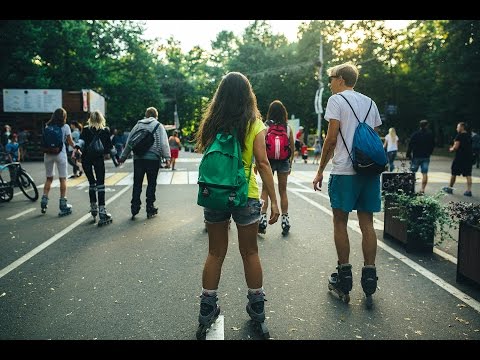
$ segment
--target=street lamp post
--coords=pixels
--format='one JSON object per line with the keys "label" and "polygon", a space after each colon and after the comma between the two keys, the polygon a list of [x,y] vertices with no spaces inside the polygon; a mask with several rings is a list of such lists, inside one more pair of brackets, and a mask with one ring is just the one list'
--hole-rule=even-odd
{"label": "street lamp post", "polygon": [[318,116],[317,121],[318,137],[321,147],[323,142],[321,130],[323,109],[322,106],[322,97],[324,89],[322,79],[323,57],[323,42],[320,34],[320,42],[319,57],[318,64],[319,70],[318,75],[319,87],[316,93],[315,100],[315,110]]}

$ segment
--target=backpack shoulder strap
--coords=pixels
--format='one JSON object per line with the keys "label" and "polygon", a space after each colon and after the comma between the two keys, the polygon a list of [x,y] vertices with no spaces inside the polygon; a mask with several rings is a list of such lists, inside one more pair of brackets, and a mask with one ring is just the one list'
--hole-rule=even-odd
{"label": "backpack shoulder strap", "polygon": [[160,124],[161,123],[157,121],[157,123],[152,132],[154,134],[159,126]]}
{"label": "backpack shoulder strap", "polygon": [[353,108],[350,103],[346,98],[345,96],[340,93],[337,95],[340,95],[343,99],[344,97],[344,99],[350,107],[352,111],[354,114],[354,115],[359,123],[360,123],[360,121]]}
{"label": "backpack shoulder strap", "polygon": [[365,123],[371,109],[373,104],[373,100],[371,99],[370,107],[369,108],[363,122]]}

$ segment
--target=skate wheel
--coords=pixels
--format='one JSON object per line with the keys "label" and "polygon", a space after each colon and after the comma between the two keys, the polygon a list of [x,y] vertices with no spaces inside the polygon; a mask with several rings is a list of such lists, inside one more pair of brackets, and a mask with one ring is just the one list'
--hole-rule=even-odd
{"label": "skate wheel", "polygon": [[199,323],[199,325],[196,332],[196,339],[199,340],[206,340],[206,327],[204,325],[200,325]]}
{"label": "skate wheel", "polygon": [[263,339],[267,340],[271,338],[270,337],[269,331],[265,323],[260,323],[260,327],[259,329],[261,334],[263,338]]}
{"label": "skate wheel", "polygon": [[366,303],[366,308],[368,309],[372,309],[373,305],[373,300],[371,295],[367,296],[366,295],[365,305]]}

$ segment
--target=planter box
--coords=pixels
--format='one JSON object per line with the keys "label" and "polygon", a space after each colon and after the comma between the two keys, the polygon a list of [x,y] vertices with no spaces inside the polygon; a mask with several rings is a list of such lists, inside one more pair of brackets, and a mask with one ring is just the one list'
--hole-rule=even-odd
{"label": "planter box", "polygon": [[403,222],[394,217],[399,215],[399,209],[389,209],[394,204],[386,196],[385,200],[384,211],[384,237],[392,237],[403,243],[407,252],[433,252],[434,238],[434,229],[432,224],[425,224],[425,227],[429,228],[427,239],[419,238],[417,234],[412,233],[408,233],[408,223],[413,222],[417,220],[422,211],[421,207],[412,211],[411,217],[408,222]]}
{"label": "planter box", "polygon": [[468,279],[474,282],[478,285],[480,285],[480,228],[461,222],[459,230],[458,251],[457,262],[457,282],[461,282]]}

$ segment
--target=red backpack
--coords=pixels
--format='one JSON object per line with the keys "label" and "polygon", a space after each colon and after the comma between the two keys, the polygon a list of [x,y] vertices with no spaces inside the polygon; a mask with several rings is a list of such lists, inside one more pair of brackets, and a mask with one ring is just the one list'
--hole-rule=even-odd
{"label": "red backpack", "polygon": [[265,138],[266,142],[266,148],[267,156],[269,160],[284,160],[289,159],[291,155],[290,140],[287,131],[287,125],[279,124],[271,124],[268,128],[267,133]]}

